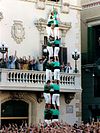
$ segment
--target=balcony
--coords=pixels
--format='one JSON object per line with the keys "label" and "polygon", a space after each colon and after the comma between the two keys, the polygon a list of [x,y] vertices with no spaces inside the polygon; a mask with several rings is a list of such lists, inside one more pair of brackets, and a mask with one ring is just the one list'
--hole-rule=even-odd
{"label": "balcony", "polygon": [[[0,90],[15,90],[32,91],[43,91],[43,89],[45,82],[45,78],[46,76],[44,71],[38,71],[22,70],[6,69],[0,69]],[[77,92],[81,91],[81,75],[79,73],[75,73],[71,74],[61,73],[60,82],[61,92]]]}

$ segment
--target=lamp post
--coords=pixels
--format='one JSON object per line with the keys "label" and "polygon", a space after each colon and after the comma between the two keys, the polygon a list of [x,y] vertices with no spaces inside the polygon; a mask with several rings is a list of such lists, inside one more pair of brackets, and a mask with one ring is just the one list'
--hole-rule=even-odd
{"label": "lamp post", "polygon": [[76,48],[72,54],[72,57],[75,61],[75,68],[74,72],[76,73],[80,70],[77,69],[77,60],[79,59],[80,55],[78,51],[77,50]]}
{"label": "lamp post", "polygon": [[3,63],[2,61],[3,65],[5,65],[4,58],[4,54],[8,51],[8,47],[3,44],[0,46],[0,53],[2,53],[2,59]]}

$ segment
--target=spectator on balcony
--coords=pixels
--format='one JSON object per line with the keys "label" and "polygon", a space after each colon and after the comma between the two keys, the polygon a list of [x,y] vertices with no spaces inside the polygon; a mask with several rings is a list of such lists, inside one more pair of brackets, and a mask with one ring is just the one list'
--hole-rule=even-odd
{"label": "spectator on balcony", "polygon": [[19,65],[19,69],[23,69],[23,58],[20,57],[18,60]]}
{"label": "spectator on balcony", "polygon": [[43,59],[41,58],[39,59],[38,57],[38,69],[39,71],[43,71]]}
{"label": "spectator on balcony", "polygon": [[43,67],[46,67],[47,59],[47,58],[43,56],[43,57],[39,59],[39,57],[37,62],[39,63],[37,64],[38,66],[38,70],[40,71],[44,71],[44,69],[47,70]]}
{"label": "spectator on balcony", "polygon": [[11,69],[15,69],[15,62],[17,58],[16,53],[17,55],[17,51],[16,50],[14,56],[12,55],[13,56],[9,56],[9,59],[7,56],[7,65],[8,67],[6,68]]}
{"label": "spectator on balcony", "polygon": [[20,69],[20,63],[18,57],[15,62],[15,69]]}
{"label": "spectator on balcony", "polygon": [[62,62],[61,67],[61,72],[65,72],[65,66],[64,62]]}
{"label": "spectator on balcony", "polygon": [[29,70],[37,70],[37,63],[36,65],[37,62],[35,58],[33,56],[33,59],[29,61]]}
{"label": "spectator on balcony", "polygon": [[65,64],[65,72],[68,73],[72,73],[72,67],[69,61],[66,66]]}
{"label": "spectator on balcony", "polygon": [[24,56],[23,59],[23,64],[22,69],[27,70],[29,69],[29,58],[27,61],[26,56]]}

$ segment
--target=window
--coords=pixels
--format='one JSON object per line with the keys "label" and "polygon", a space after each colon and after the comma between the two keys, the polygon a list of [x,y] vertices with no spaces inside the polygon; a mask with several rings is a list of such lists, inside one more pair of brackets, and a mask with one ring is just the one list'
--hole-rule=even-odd
{"label": "window", "polygon": [[63,64],[61,63],[67,64],[67,48],[65,47],[60,47],[59,56],[60,63]]}

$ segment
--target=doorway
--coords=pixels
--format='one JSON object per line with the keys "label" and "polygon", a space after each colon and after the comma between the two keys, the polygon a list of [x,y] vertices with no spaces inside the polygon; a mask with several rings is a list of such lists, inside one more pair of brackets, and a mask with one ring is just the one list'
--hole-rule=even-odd
{"label": "doorway", "polygon": [[20,125],[23,123],[27,122],[28,124],[28,110],[29,106],[28,103],[25,102],[21,100],[11,100],[7,101],[1,104],[1,124],[4,125],[4,124],[7,125],[10,123],[10,124],[15,123],[13,124],[17,123],[15,124]]}

